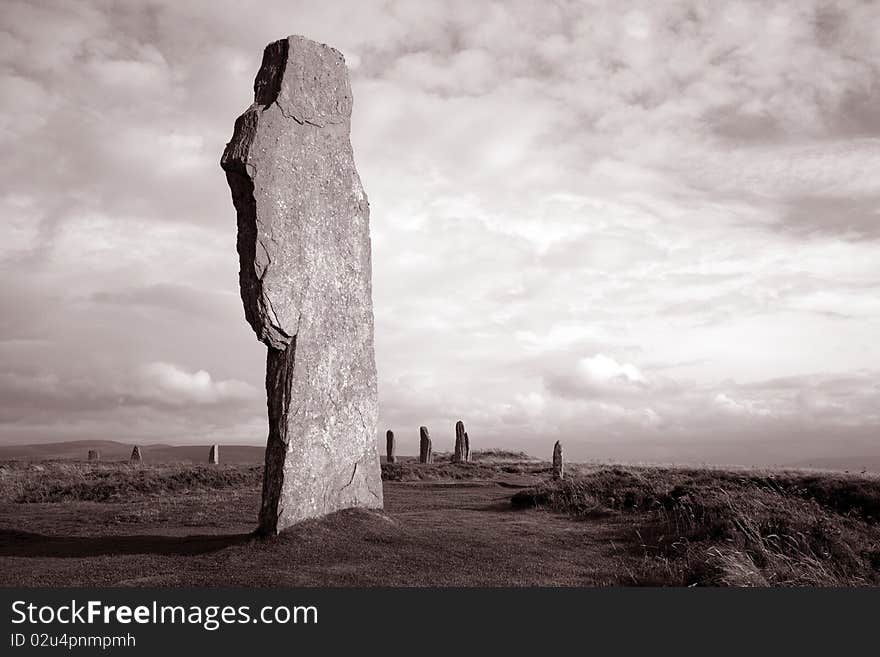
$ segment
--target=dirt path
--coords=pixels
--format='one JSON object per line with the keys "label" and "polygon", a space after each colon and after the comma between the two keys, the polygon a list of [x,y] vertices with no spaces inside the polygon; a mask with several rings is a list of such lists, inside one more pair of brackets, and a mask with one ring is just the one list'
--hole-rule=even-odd
{"label": "dirt path", "polygon": [[350,511],[302,524],[272,541],[250,538],[259,501],[259,491],[227,489],[212,493],[180,495],[121,503],[0,504],[0,585],[57,586],[67,585],[202,586],[385,586],[603,585],[619,583],[628,558],[619,546],[632,541],[631,531],[620,519],[579,521],[535,510],[511,511],[508,500],[516,487],[530,482],[512,477],[491,482],[419,483],[385,482],[386,513]]}

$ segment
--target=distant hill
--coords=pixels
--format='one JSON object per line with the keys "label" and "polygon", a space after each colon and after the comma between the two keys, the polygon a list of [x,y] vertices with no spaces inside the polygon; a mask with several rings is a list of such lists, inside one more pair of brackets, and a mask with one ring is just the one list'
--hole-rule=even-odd
{"label": "distant hill", "polygon": [[864,471],[871,472],[880,472],[880,456],[865,455],[856,457],[851,456],[833,457],[818,457],[797,463],[797,467],[812,468],[832,470],[850,471],[856,473]]}
{"label": "distant hill", "polygon": [[[88,450],[97,449],[103,461],[129,460],[134,444],[115,441],[97,440],[81,440],[67,442],[0,446],[0,460],[87,460]],[[775,458],[772,462],[745,464],[757,467],[793,468],[807,468],[855,472],[880,472],[880,454],[861,454],[826,456],[817,456],[807,459],[787,461]],[[164,444],[141,444],[140,448],[144,461],[150,463],[205,463],[208,459],[210,444],[198,445],[176,446]],[[220,445],[221,463],[240,464],[263,464],[265,447],[260,445]],[[517,460],[528,461],[534,459],[523,452],[490,449],[473,452],[475,462]],[[671,464],[675,461],[678,465],[691,464],[697,467],[708,464],[729,465],[737,463],[733,458],[673,459],[670,454],[666,459],[655,456],[654,460],[645,458],[642,463]],[[606,455],[597,450],[590,462],[633,463],[634,459],[627,459],[622,455]],[[451,458],[451,454],[435,452],[436,459],[443,461]],[[398,460],[407,461],[416,458],[399,454]],[[571,462],[585,462],[589,459],[571,459]]]}
{"label": "distant hill", "polygon": [[[86,460],[89,450],[98,450],[102,461],[129,460],[134,444],[113,441],[91,440],[55,443],[0,446],[0,460]],[[161,463],[207,463],[210,445],[175,446],[163,444],[140,445],[142,457],[145,462]],[[257,464],[264,462],[265,447],[261,446],[220,444],[220,463]]]}

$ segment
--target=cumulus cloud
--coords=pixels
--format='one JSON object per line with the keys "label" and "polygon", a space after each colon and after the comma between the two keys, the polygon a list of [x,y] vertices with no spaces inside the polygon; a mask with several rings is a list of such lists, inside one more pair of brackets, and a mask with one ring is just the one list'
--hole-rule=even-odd
{"label": "cumulus cloud", "polygon": [[568,397],[580,396],[592,397],[605,395],[643,393],[649,388],[649,382],[638,368],[630,363],[621,363],[603,354],[599,353],[591,357],[584,357],[577,360],[571,368],[565,371],[548,375],[546,382],[547,388],[553,393]]}
{"label": "cumulus cloud", "polygon": [[716,406],[723,411],[729,413],[736,415],[746,415],[767,417],[772,415],[770,410],[751,400],[736,400],[724,393],[720,392],[714,396],[713,401]]}
{"label": "cumulus cloud", "polygon": [[248,383],[236,380],[214,381],[208,371],[202,370],[190,373],[171,363],[155,362],[143,366],[138,373],[139,385],[137,392],[138,396],[149,400],[177,406],[192,404],[205,405],[214,405],[226,403],[248,402],[259,398],[259,392]]}
{"label": "cumulus cloud", "polygon": [[620,384],[628,386],[635,385],[646,385],[647,381],[640,371],[630,363],[621,364],[603,354],[598,354],[593,357],[583,358],[578,362],[576,370],[582,378],[599,385],[608,384],[616,385]]}

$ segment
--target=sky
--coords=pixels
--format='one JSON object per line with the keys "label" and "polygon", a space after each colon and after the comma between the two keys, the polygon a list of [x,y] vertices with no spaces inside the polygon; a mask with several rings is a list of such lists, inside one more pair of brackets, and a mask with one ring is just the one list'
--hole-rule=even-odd
{"label": "sky", "polygon": [[558,438],[571,458],[790,464],[820,455],[880,455],[880,112],[880,2],[713,2],[229,1],[145,2],[4,0],[0,21],[0,278],[0,445],[93,438],[145,443],[264,443],[267,431],[264,384],[265,349],[246,324],[239,295],[235,212],[219,160],[236,118],[253,100],[252,84],[266,43],[298,33],[342,50],[351,72],[354,101],[352,136],[356,162],[370,201],[381,435],[394,428],[401,453],[417,453],[418,426],[430,427],[436,450],[452,449],[455,420],[465,420],[473,448],[518,448],[546,458]]}

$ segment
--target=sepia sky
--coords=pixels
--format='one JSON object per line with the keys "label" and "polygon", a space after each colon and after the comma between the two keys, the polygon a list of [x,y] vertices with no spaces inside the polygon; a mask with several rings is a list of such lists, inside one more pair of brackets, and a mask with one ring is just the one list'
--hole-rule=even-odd
{"label": "sepia sky", "polygon": [[0,277],[0,444],[92,438],[147,443],[265,442],[264,349],[244,320],[238,289],[235,215],[219,159],[236,118],[252,101],[252,85],[266,42],[299,33],[342,50],[351,70],[355,100],[352,137],[357,164],[371,203],[376,340],[382,429],[395,428],[403,453],[415,453],[419,424],[430,426],[436,450],[452,449],[454,420],[464,419],[474,447],[514,447],[547,457],[556,438],[574,458],[794,463],[817,455],[880,454],[880,39],[880,4],[863,2],[391,2],[189,1],[145,2],[4,0],[0,23]]}

